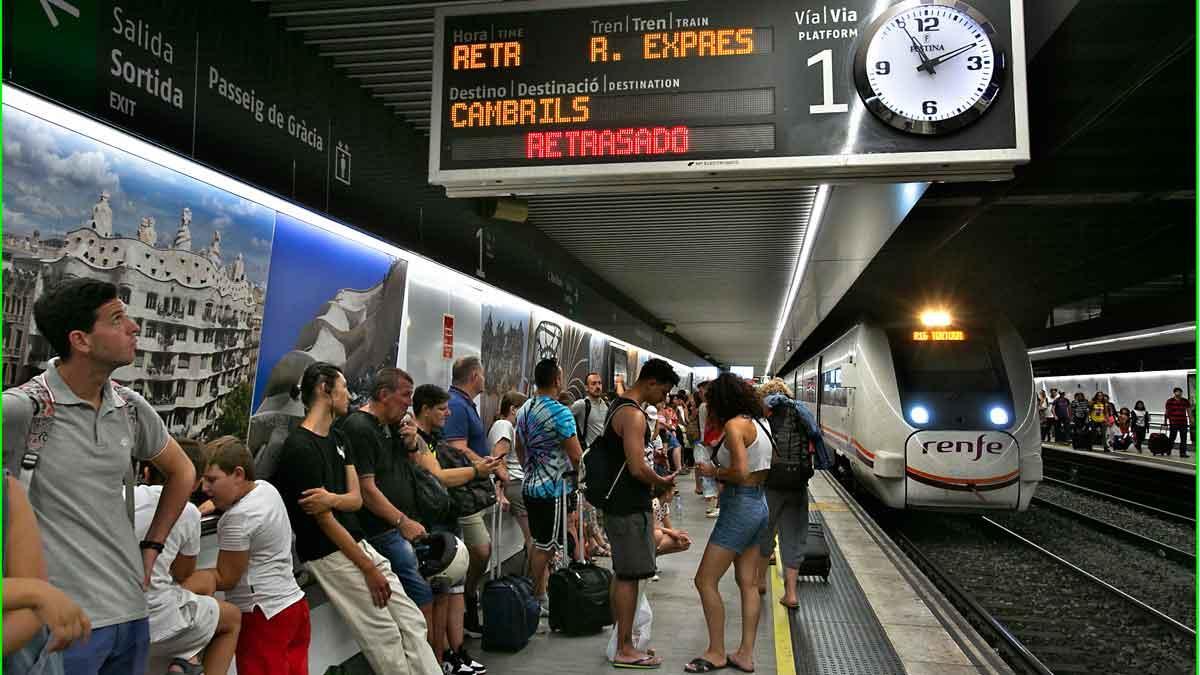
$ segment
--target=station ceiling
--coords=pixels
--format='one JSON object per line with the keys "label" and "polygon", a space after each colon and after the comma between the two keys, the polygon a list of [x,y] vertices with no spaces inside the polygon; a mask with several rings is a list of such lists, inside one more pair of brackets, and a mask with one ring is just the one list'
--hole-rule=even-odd
{"label": "station ceiling", "polygon": [[[1195,228],[1194,158],[1195,4],[1164,0],[1110,0],[1101,4],[1068,0],[1028,0],[1029,96],[1034,161],[1008,182],[933,185],[819,329],[809,335],[784,336],[798,346],[793,357],[814,348],[866,312],[906,306],[923,297],[948,296],[988,305],[1010,317],[1032,345],[1052,341],[1066,330],[1113,331],[1111,326],[1048,329],[1045,319],[1055,306],[1098,295],[1124,309],[1104,320],[1130,326],[1194,319]],[[813,189],[716,195],[558,196],[529,199],[530,221],[595,273],[721,363],[762,366],[807,223]],[[253,0],[267,4],[269,13],[420,133],[428,135],[432,81],[433,12],[437,7],[480,3],[476,0]],[[1137,287],[1137,303],[1120,305],[1123,292]],[[1152,282],[1184,276],[1184,286]],[[1171,16],[1170,22],[1132,19]]]}

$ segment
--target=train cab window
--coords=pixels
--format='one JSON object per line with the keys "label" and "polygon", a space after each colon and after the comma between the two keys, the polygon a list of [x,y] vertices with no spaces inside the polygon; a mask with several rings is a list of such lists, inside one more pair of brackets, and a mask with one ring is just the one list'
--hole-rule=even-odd
{"label": "train cab window", "polygon": [[897,373],[904,387],[911,391],[931,392],[976,391],[1002,391],[1004,386],[1000,359],[991,339],[981,336],[969,340],[946,342],[920,342],[898,339],[893,341],[893,351],[897,367]]}

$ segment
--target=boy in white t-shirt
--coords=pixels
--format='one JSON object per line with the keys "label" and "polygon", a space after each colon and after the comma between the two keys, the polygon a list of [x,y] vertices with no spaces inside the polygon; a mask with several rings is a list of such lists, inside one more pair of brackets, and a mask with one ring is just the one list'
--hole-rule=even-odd
{"label": "boy in white t-shirt", "polygon": [[189,587],[205,591],[224,590],[227,599],[241,611],[242,627],[236,650],[238,675],[307,675],[310,634],[310,612],[304,593],[295,581],[292,557],[292,532],[286,508],[278,491],[268,481],[254,481],[253,460],[243,443],[235,437],[225,435],[207,446],[206,465],[201,473],[204,489],[223,514],[218,522],[218,545],[220,549],[216,568],[197,571],[187,583]]}
{"label": "boy in white t-shirt", "polygon": [[[188,503],[170,531],[152,570],[150,584],[145,592],[149,616],[150,644],[147,673],[198,673],[202,670],[209,675],[225,675],[232,661],[239,631],[240,617],[234,606],[211,597],[211,593],[197,593],[181,585],[194,571],[201,540],[201,515],[196,506]],[[140,540],[145,537],[158,506],[165,477],[148,461],[142,468],[142,483],[134,490],[135,512],[134,532]],[[203,448],[197,441],[178,439],[179,445],[198,470],[203,463]]]}

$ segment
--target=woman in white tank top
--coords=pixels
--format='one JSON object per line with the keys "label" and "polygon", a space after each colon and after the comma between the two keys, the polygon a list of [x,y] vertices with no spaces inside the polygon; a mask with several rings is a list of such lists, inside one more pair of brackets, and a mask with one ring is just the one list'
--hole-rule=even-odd
{"label": "woman in white tank top", "polygon": [[[717,465],[697,463],[697,469],[703,476],[717,479],[725,484],[720,497],[720,512],[699,566],[695,579],[703,608],[709,636],[709,645],[704,654],[685,665],[684,672],[704,672],[728,666],[750,673],[754,668],[753,657],[761,600],[757,591],[756,574],[761,555],[759,543],[768,526],[768,511],[763,487],[770,465],[772,450],[769,427],[762,419],[762,405],[754,388],[741,378],[726,372],[713,381],[707,392],[708,413],[723,427],[724,435],[715,456]],[[717,585],[731,565],[735,566],[741,598],[742,622],[741,643],[736,651],[727,654],[724,642],[725,610]]]}

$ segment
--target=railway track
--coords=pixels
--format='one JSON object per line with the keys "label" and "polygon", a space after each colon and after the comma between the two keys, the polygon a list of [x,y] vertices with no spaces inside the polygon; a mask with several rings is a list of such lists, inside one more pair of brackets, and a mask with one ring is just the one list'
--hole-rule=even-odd
{"label": "railway track", "polygon": [[1044,477],[1072,483],[1185,517],[1194,517],[1196,510],[1195,470],[1146,461],[1119,453],[1079,452],[1043,445]]}
{"label": "railway track", "polygon": [[[1039,495],[1033,498],[1032,503],[1040,507],[1052,510],[1086,525],[1095,530],[1109,534],[1164,558],[1183,564],[1190,568],[1195,568],[1196,558],[1194,553],[1171,544],[1137,532],[1108,518],[1091,515],[1070,505],[1065,504],[1060,500]],[[1191,547],[1194,551],[1194,537]]]}
{"label": "railway track", "polygon": [[1193,665],[1195,630],[1171,615],[988,517],[934,515],[906,521],[892,535],[997,649],[1017,672],[1037,673],[1146,672],[1186,672]]}

